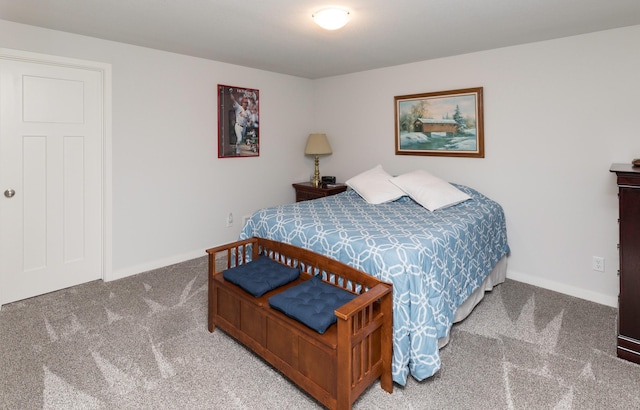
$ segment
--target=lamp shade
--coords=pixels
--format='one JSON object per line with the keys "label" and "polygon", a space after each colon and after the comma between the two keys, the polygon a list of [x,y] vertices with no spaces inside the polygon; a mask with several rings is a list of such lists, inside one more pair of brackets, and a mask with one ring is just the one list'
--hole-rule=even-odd
{"label": "lamp shade", "polygon": [[331,154],[332,150],[327,138],[326,134],[322,133],[315,133],[309,135],[306,146],[305,150],[305,154],[310,155],[318,155]]}

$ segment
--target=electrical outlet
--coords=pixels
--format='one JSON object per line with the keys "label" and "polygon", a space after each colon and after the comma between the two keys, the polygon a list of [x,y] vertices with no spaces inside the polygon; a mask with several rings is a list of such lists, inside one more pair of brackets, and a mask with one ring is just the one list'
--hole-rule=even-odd
{"label": "electrical outlet", "polygon": [[233,226],[233,213],[230,212],[227,217],[226,222],[226,226],[229,227]]}
{"label": "electrical outlet", "polygon": [[593,270],[600,272],[604,272],[605,270],[605,260],[603,257],[593,256],[592,262],[592,266]]}
{"label": "electrical outlet", "polygon": [[247,224],[247,221],[252,217],[249,215],[245,215],[245,217],[244,215],[242,219],[243,221],[243,226]]}

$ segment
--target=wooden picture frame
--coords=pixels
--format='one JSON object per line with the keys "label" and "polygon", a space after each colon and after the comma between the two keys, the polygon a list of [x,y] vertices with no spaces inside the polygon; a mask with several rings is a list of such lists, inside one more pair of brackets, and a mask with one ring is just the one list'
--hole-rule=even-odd
{"label": "wooden picture frame", "polygon": [[260,138],[259,127],[259,90],[254,89],[223,85],[219,84],[217,92],[218,96],[218,158],[259,157]]}
{"label": "wooden picture frame", "polygon": [[436,156],[467,157],[484,158],[483,93],[483,87],[398,96],[394,97],[395,107],[395,155],[413,155]]}

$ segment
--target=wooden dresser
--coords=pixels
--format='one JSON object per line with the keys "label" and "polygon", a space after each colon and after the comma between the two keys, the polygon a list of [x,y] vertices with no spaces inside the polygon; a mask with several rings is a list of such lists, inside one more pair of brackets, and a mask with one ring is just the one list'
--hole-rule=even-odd
{"label": "wooden dresser", "polygon": [[619,278],[620,282],[618,322],[617,353],[618,357],[640,364],[640,167],[634,167],[630,164],[612,164],[610,171],[616,173],[619,192],[619,253],[620,263]]}

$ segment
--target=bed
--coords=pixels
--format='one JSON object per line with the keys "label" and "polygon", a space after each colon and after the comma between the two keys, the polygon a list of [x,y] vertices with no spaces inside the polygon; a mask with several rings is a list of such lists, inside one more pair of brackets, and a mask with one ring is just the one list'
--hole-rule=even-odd
{"label": "bed", "polygon": [[409,375],[420,381],[435,374],[441,367],[439,350],[448,340],[449,332],[454,321],[461,320],[478,303],[485,291],[505,280],[506,257],[509,252],[504,212],[499,204],[470,187],[459,185],[452,185],[472,198],[459,204],[431,212],[407,196],[382,204],[370,204],[352,189],[329,197],[266,208],[256,211],[245,223],[239,239],[246,239],[255,236],[291,244],[314,251],[345,263],[393,285],[393,358],[392,367],[393,381],[404,386]]}

